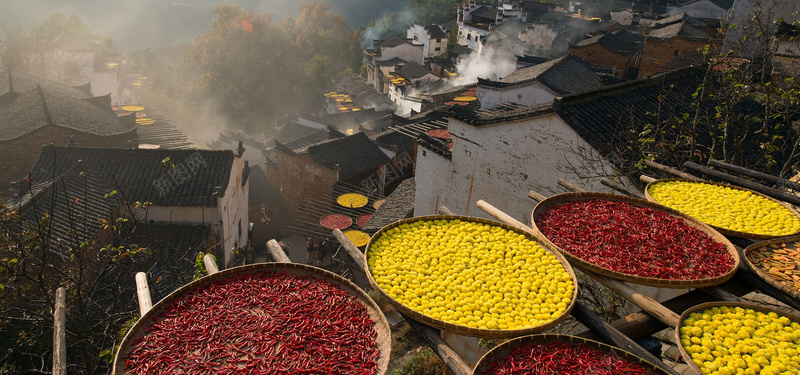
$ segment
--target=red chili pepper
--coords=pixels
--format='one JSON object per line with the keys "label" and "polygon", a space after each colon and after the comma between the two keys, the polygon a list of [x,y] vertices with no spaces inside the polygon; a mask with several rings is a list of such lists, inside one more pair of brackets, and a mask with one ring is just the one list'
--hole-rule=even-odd
{"label": "red chili pepper", "polygon": [[690,226],[681,218],[646,207],[624,202],[601,199],[591,199],[582,201],[570,201],[549,207],[536,218],[536,225],[545,236],[556,245],[574,256],[592,264],[615,271],[642,277],[677,280],[712,278],[726,274],[733,268],[734,261],[724,244],[717,241],[698,229]]}
{"label": "red chili pepper", "polygon": [[[209,285],[192,290],[176,300],[148,326],[144,336],[133,343],[134,348],[126,360],[126,371],[131,374],[160,373],[206,374],[249,373],[253,374],[294,373],[328,373],[373,374],[377,371],[377,359],[380,354],[375,341],[377,334],[364,306],[354,297],[334,284],[309,276],[294,276],[284,273],[264,272],[258,274],[244,275],[213,282]],[[339,328],[352,326],[351,330]]]}
{"label": "red chili pepper", "polygon": [[656,373],[638,364],[632,363],[612,352],[602,351],[581,343],[573,343],[553,340],[553,341],[525,343],[514,348],[507,355],[489,363],[482,373],[488,375],[539,374],[595,374],[644,375]]}

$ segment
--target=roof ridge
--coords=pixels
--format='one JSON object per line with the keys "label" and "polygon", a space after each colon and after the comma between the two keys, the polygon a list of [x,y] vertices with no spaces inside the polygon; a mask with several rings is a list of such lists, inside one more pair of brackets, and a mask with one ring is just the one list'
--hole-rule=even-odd
{"label": "roof ridge", "polygon": [[633,90],[640,87],[658,84],[670,79],[674,79],[692,74],[700,73],[700,69],[696,67],[686,67],[651,77],[647,76],[638,79],[600,87],[596,89],[559,96],[554,99],[554,105],[557,107],[567,104],[575,104],[584,102],[600,96],[605,96]]}

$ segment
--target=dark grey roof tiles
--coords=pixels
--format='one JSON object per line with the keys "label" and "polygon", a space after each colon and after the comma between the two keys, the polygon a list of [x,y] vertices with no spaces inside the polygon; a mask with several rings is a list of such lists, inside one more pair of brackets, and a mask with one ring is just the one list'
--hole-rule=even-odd
{"label": "dark grey roof tiles", "polygon": [[448,37],[447,35],[442,29],[439,25],[431,24],[425,26],[425,29],[429,34],[432,39],[445,39]]}
{"label": "dark grey roof tiles", "polygon": [[365,172],[373,170],[389,162],[389,158],[380,149],[377,144],[372,141],[363,133],[358,133],[347,137],[325,141],[308,147],[307,152],[310,158],[316,162],[331,169],[335,170],[338,164],[339,172],[339,178],[343,179],[355,176]]}
{"label": "dark grey roof tiles", "polygon": [[490,125],[505,122],[529,118],[553,112],[553,103],[546,103],[538,105],[519,107],[514,107],[507,109],[475,109],[470,107],[452,106],[449,113],[451,118],[457,119],[471,125],[478,126]]}
{"label": "dark grey roof tiles", "polygon": [[[31,171],[31,176],[34,182],[46,182],[78,165],[93,170],[104,180],[106,185],[119,192],[128,201],[150,202],[158,206],[197,206],[216,207],[217,201],[213,194],[216,186],[220,186],[223,195],[230,178],[234,156],[232,151],[192,150],[159,150],[64,147],[56,147],[44,146]],[[169,158],[164,166],[161,162]]]}
{"label": "dark grey roof tiles", "polygon": [[395,69],[395,73],[396,73],[409,80],[422,77],[428,74],[434,74],[433,72],[426,68],[415,63],[411,62],[407,62]]}
{"label": "dark grey roof tiles", "polygon": [[498,82],[494,82],[486,80],[479,80],[481,85],[501,88],[514,86],[538,81],[558,94],[584,91],[600,86],[600,76],[593,71],[585,62],[573,55],[569,54],[563,57],[533,66],[518,69],[502,79]]}
{"label": "dark grey roof tiles", "polygon": [[662,39],[668,39],[678,37],[695,40],[708,40],[712,37],[705,32],[693,26],[686,22],[679,22],[655,29],[651,30],[647,37],[647,38]]}
{"label": "dark grey roof tiles", "polygon": [[363,229],[369,233],[373,233],[386,226],[402,219],[413,217],[416,189],[415,178],[410,178],[400,183],[396,189],[391,193],[387,199],[374,213]]}

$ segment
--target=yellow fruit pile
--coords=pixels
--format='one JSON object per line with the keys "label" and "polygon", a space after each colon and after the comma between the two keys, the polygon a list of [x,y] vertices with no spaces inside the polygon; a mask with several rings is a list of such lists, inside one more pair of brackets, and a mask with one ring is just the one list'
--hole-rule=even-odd
{"label": "yellow fruit pile", "polygon": [[800,219],[785,207],[774,201],[765,198],[750,191],[699,182],[677,181],[666,181],[652,184],[648,191],[649,195],[660,204],[675,209],[713,226],[724,229],[753,234],[772,236],[778,236],[789,235],[800,231]]}
{"label": "yellow fruit pile", "polygon": [[368,234],[362,231],[358,230],[349,230],[342,232],[354,245],[358,247],[366,245],[369,241],[370,238]]}
{"label": "yellow fruit pile", "polygon": [[368,267],[374,279],[383,291],[407,307],[425,315],[448,323],[480,329],[507,330],[531,328],[548,323],[562,315],[571,303],[574,287],[571,276],[555,256],[525,236],[494,225],[462,220],[419,220],[399,225],[382,233],[368,248]]}
{"label": "yellow fruit pile", "polygon": [[699,312],[690,313],[680,329],[680,338],[683,348],[704,374],[800,374],[800,324],[773,312],[765,313],[741,307],[716,306]]}

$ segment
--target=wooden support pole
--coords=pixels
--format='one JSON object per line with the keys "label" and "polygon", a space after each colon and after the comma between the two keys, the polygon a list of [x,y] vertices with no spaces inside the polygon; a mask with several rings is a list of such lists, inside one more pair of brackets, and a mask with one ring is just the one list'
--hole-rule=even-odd
{"label": "wooden support pole", "polygon": [[688,173],[683,172],[675,168],[670,167],[650,160],[644,160],[644,164],[649,167],[660,171],[668,173],[679,178],[689,179],[694,180],[702,180],[695,176]]}
{"label": "wooden support pole", "polygon": [[793,190],[800,191],[800,183],[791,181],[768,174],[756,171],[717,160],[712,159],[707,163],[711,166],[727,170],[775,184],[781,187],[791,188]]}
{"label": "wooden support pole", "polygon": [[357,265],[362,271],[366,271],[366,263],[365,254],[360,250],[345,236],[341,230],[337,229],[333,229],[332,233],[349,255],[353,258]]}
{"label": "wooden support pole", "polygon": [[147,279],[146,273],[142,272],[138,272],[135,276],[137,294],[140,311],[140,316],[144,316],[152,307],[152,303],[151,296]]}
{"label": "wooden support pole", "polygon": [[593,312],[577,301],[572,311],[573,317],[580,322],[605,341],[642,358],[671,374],[678,375],[676,371],[667,365],[660,359],[642,347],[637,343],[610,324],[604,321]]}
{"label": "wooden support pole", "polygon": [[472,374],[472,370],[463,360],[444,340],[437,331],[402,314],[401,314],[411,327],[430,347],[445,363],[455,375],[468,375]]}
{"label": "wooden support pole", "polygon": [[52,371],[53,375],[67,375],[65,324],[66,294],[65,287],[59,287],[56,291],[55,298],[54,321],[53,344],[53,363]]}
{"label": "wooden support pole", "polygon": [[637,190],[633,189],[618,182],[612,180],[608,178],[603,177],[600,181],[603,185],[607,186],[615,190],[623,193],[630,196],[642,199],[646,198],[643,194]]}
{"label": "wooden support pole", "polygon": [[268,250],[275,262],[280,263],[292,263],[288,257],[281,247],[275,239],[270,239],[266,244]]}
{"label": "wooden support pole", "polygon": [[574,192],[584,192],[587,191],[576,186],[570,182],[561,178],[558,179],[558,184],[567,189]]}
{"label": "wooden support pole", "polygon": [[657,181],[658,180],[654,178],[643,174],[644,175],[640,175],[639,180],[644,183],[647,184]]}
{"label": "wooden support pole", "polygon": [[541,202],[545,200],[547,198],[535,191],[531,190],[528,194],[528,197],[539,202]]}
{"label": "wooden support pole", "polygon": [[217,265],[212,254],[206,254],[203,258],[203,262],[206,269],[206,271],[207,275],[211,275],[216,273],[219,272],[218,266]]}
{"label": "wooden support pole", "polygon": [[763,194],[782,201],[790,203],[797,206],[800,206],[800,197],[783,192],[785,191],[770,188],[763,185],[718,171],[710,169],[696,163],[691,162],[687,162],[683,165],[688,169],[702,173],[717,179],[725,181]]}
{"label": "wooden support pole", "polygon": [[480,208],[503,223],[511,226],[526,232],[532,235],[537,238],[541,235],[532,228],[517,220],[505,213],[488,203],[482,200],[478,200],[478,202],[476,202],[476,206]]}
{"label": "wooden support pole", "polygon": [[584,272],[603,285],[621,295],[643,310],[668,326],[675,328],[678,324],[680,319],[679,315],[665,307],[648,296],[642,294],[623,282],[602,276],[584,271]]}
{"label": "wooden support pole", "polygon": [[440,206],[438,209],[438,213],[441,215],[454,215],[454,213],[444,206]]}

